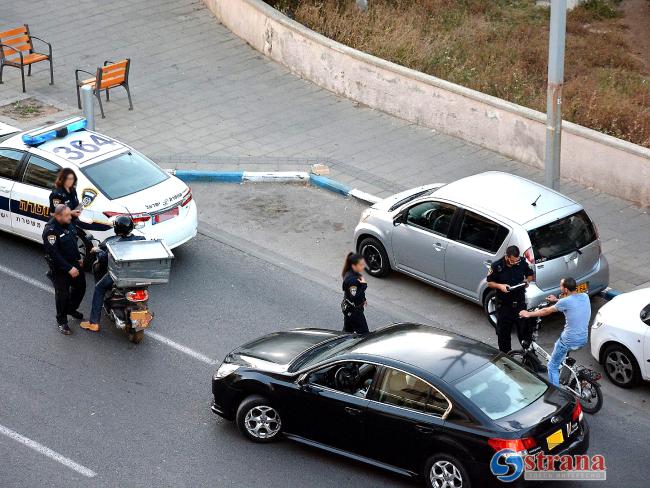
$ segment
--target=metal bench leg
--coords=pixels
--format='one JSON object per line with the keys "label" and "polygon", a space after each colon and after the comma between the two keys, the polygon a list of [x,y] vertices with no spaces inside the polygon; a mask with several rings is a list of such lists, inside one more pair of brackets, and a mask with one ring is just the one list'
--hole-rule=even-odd
{"label": "metal bench leg", "polygon": [[25,82],[25,78],[24,67],[21,63],[21,72],[22,86],[22,90],[24,94],[26,91]]}
{"label": "metal bench leg", "polygon": [[51,58],[49,59],[50,69],[50,79],[51,77],[50,85],[52,85],[54,84],[53,73],[53,63]]}
{"label": "metal bench leg", "polygon": [[5,65],[2,63],[0,63],[0,84],[3,84],[3,70]]}
{"label": "metal bench leg", "polygon": [[98,90],[95,95],[99,103],[101,115],[103,119],[105,116],[103,108],[101,96],[101,92]]}
{"label": "metal bench leg", "polygon": [[128,84],[125,84],[124,86],[126,90],[128,98],[129,104],[129,110],[133,110],[133,106],[131,97],[130,90]]}
{"label": "metal bench leg", "polygon": [[78,83],[77,82],[76,90],[77,100],[79,109],[82,109],[80,94],[80,87]]}
{"label": "metal bench leg", "polygon": [[106,101],[109,102],[110,100],[109,94],[109,90],[107,87],[106,92]]}
{"label": "metal bench leg", "polygon": [[31,63],[29,66],[28,64],[28,72],[27,76],[30,77],[31,75],[32,67]]}

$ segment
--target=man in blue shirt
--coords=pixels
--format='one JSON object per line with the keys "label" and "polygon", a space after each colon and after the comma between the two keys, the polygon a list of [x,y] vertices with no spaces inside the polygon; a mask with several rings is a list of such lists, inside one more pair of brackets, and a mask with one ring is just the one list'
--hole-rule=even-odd
{"label": "man in blue shirt", "polygon": [[559,387],[559,372],[561,365],[569,351],[579,349],[588,343],[588,333],[591,314],[591,306],[589,296],[585,293],[577,293],[577,284],[574,278],[568,277],[561,280],[560,287],[562,298],[559,299],[553,295],[549,296],[547,300],[556,304],[534,312],[520,311],[520,317],[525,318],[546,316],[556,312],[563,312],[566,320],[564,328],[554,347],[548,367],[549,382]]}

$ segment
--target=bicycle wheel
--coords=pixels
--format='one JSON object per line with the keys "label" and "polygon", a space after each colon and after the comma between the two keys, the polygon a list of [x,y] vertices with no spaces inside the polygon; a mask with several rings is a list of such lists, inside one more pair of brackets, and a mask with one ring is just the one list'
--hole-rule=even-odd
{"label": "bicycle wheel", "polygon": [[513,350],[508,353],[508,356],[526,368],[534,372],[535,368],[534,361],[529,357],[528,353],[522,350]]}
{"label": "bicycle wheel", "polygon": [[[602,408],[603,402],[603,397],[600,385],[595,381],[587,379],[581,379],[581,388],[582,394],[580,398],[580,402],[583,412],[590,414],[595,414]],[[577,390],[574,379],[569,385],[572,389]]]}

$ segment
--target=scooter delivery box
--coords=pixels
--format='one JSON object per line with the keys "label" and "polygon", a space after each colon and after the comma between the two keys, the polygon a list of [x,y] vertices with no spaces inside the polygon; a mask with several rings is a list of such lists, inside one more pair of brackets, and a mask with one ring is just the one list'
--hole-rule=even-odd
{"label": "scooter delivery box", "polygon": [[126,288],[168,283],[169,279],[172,261],[174,257],[171,251],[162,240],[139,240],[137,241],[121,241],[107,243],[108,257],[108,270],[117,287]]}

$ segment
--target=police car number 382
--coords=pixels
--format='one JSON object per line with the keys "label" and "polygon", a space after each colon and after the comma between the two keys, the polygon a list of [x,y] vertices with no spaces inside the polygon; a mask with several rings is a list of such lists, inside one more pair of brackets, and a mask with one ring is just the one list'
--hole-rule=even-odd
{"label": "police car number 382", "polygon": [[162,239],[172,249],[195,237],[197,230],[197,210],[190,188],[176,177],[167,173],[146,157],[127,145],[109,137],[86,129],[86,120],[80,117],[74,117],[52,125],[25,132],[21,132],[0,126],[0,229],[40,242],[44,225],[50,217],[49,200],[57,175],[62,168],[74,169],[78,179],[76,188],[82,212],[77,224],[82,240],[85,232],[91,231],[100,241],[112,234],[112,220],[119,215],[130,215],[139,231],[148,239]]}

